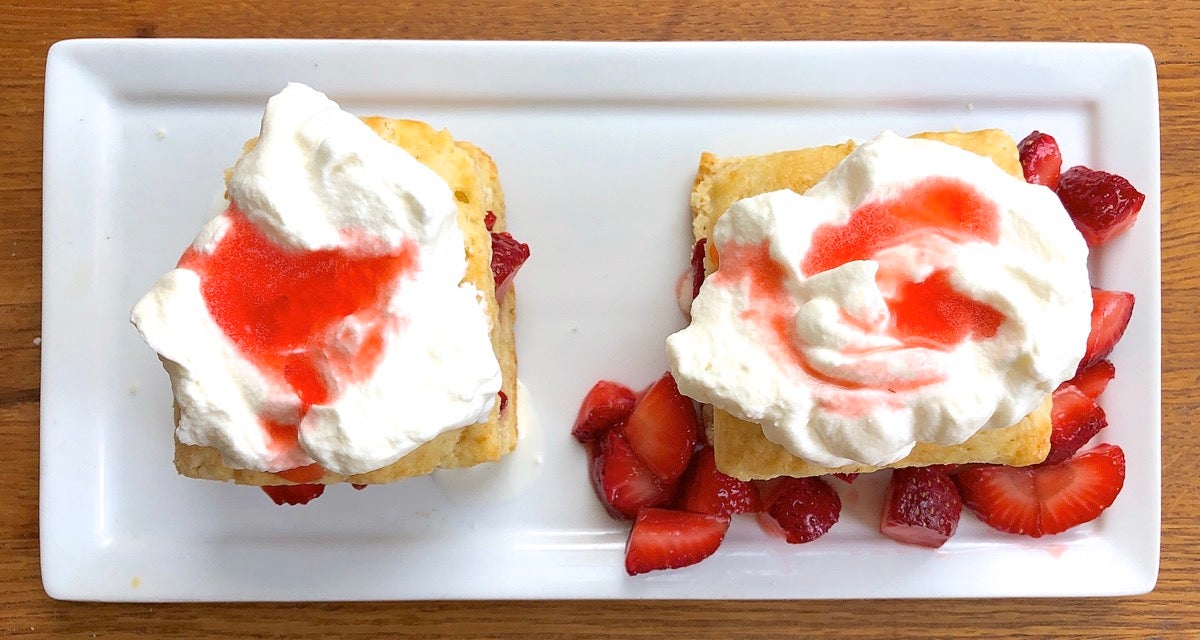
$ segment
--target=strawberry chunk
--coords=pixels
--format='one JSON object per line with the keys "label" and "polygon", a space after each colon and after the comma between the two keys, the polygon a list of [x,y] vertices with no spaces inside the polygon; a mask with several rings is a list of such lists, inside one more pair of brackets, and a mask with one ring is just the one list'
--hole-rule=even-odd
{"label": "strawberry chunk", "polygon": [[852,484],[860,474],[858,473],[833,473],[832,476],[848,484]]}
{"label": "strawberry chunk", "polygon": [[921,467],[917,468],[903,468],[894,470],[885,493],[880,529],[883,534],[899,542],[933,548],[939,548],[955,533],[962,509],[962,501],[952,479],[944,472],[935,468]]}
{"label": "strawberry chunk", "polygon": [[304,505],[322,495],[326,486],[322,484],[296,484],[291,485],[262,486],[261,489],[278,505]]}
{"label": "strawberry chunk", "polygon": [[692,300],[696,298],[706,277],[704,261],[705,255],[706,238],[702,238],[694,244],[691,257]]}
{"label": "strawberry chunk", "polygon": [[1093,308],[1091,314],[1091,326],[1084,355],[1079,364],[1078,371],[1085,369],[1107,357],[1123,335],[1132,316],[1135,299],[1132,293],[1099,289],[1092,287]]}
{"label": "strawberry chunk", "polygon": [[1122,450],[1117,445],[1103,444],[1057,464],[1022,467],[983,465],[961,471],[955,476],[964,504],[973,510],[981,520],[997,530],[1036,537],[1058,533],[1095,519],[1113,503],[1123,486],[1125,474],[1125,459]]}
{"label": "strawberry chunk", "polygon": [[625,562],[627,572],[630,576],[656,570],[678,568],[695,564],[712,555],[722,542],[730,523],[729,516],[698,513],[655,508],[645,508],[638,513],[627,542]]}
{"label": "strawberry chunk", "polygon": [[1094,248],[1102,245],[1112,238],[1124,232],[1134,224],[1146,197],[1121,176],[1080,166],[1075,166],[1062,173],[1057,190],[1060,200],[1084,238],[1089,248]]}
{"label": "strawberry chunk", "polygon": [[502,300],[507,293],[514,275],[530,256],[530,250],[528,244],[517,242],[509,232],[491,232],[492,250],[491,266],[494,278],[497,300]]}
{"label": "strawberry chunk", "polygon": [[838,495],[830,485],[820,477],[793,478],[784,476],[772,489],[771,500],[764,505],[766,518],[760,513],[760,521],[769,532],[772,522],[780,528],[789,543],[806,543],[821,537],[837,522],[840,516],[841,503]]}
{"label": "strawberry chunk", "polygon": [[1043,464],[1054,464],[1069,458],[1107,425],[1106,415],[1101,407],[1090,397],[1075,386],[1067,384],[1058,388],[1054,393],[1052,399],[1053,404],[1051,417],[1052,429],[1050,440],[1051,448]]}
{"label": "strawberry chunk", "polygon": [[590,468],[593,487],[598,497],[612,516],[619,519],[633,519],[642,507],[663,505],[670,499],[673,487],[666,486],[639,460],[619,430],[610,430],[602,436],[596,445],[589,447]]}
{"label": "strawberry chunk", "polygon": [[1054,190],[1058,188],[1062,161],[1062,155],[1056,140],[1048,134],[1033,131],[1018,144],[1019,157],[1025,180],[1031,184],[1042,185]]}
{"label": "strawberry chunk", "polygon": [[711,447],[705,447],[696,453],[682,483],[682,492],[678,503],[681,508],[693,512],[720,515],[755,512],[761,510],[761,501],[758,490],[754,483],[737,479],[720,472],[717,468],[714,452]]}
{"label": "strawberry chunk", "polygon": [[1115,376],[1115,367],[1109,360],[1102,360],[1080,369],[1072,379],[1061,384],[1059,389],[1069,385],[1075,387],[1094,400],[1098,398],[1106,388],[1108,384]]}
{"label": "strawberry chunk", "polygon": [[635,406],[624,427],[625,436],[640,460],[664,483],[674,483],[686,469],[694,451],[698,435],[699,425],[694,405],[691,400],[681,394],[671,373],[667,372],[646,390]]}
{"label": "strawberry chunk", "polygon": [[572,429],[572,435],[582,443],[591,442],[610,429],[626,421],[632,412],[637,400],[633,391],[619,383],[601,380],[590,389],[583,401]]}

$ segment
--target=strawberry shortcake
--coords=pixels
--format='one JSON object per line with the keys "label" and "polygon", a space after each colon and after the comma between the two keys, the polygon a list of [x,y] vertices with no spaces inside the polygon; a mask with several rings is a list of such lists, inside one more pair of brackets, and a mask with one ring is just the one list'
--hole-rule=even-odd
{"label": "strawberry shortcake", "polygon": [[494,162],[484,151],[419,121],[353,117],[321,93],[292,83],[268,102],[259,133],[227,176],[228,207],[205,225],[174,269],[158,280],[134,308],[131,319],[170,375],[175,404],[175,464],[181,475],[255,485],[309,485],[308,490],[277,490],[276,501],[303,502],[331,483],[375,484],[495,460],[511,451],[516,442],[516,359],[513,332],[515,305],[511,277],[530,252],[504,231],[504,199]]}
{"label": "strawberry shortcake", "polygon": [[689,276],[680,280],[677,293],[690,326],[666,338],[670,371],[640,394],[612,381],[599,381],[584,398],[572,433],[588,450],[593,487],[611,516],[633,521],[624,563],[629,574],[690,565],[714,553],[737,514],[754,514],[765,532],[791,543],[810,543],[834,528],[842,512],[838,486],[871,471],[888,474],[879,521],[880,533],[902,543],[938,548],[954,535],[964,506],[996,530],[1036,537],[1051,535],[1095,519],[1114,502],[1124,483],[1125,459],[1118,445],[1086,446],[1108,423],[1097,399],[1116,372],[1107,356],[1124,332],[1133,310],[1133,295],[1091,287],[1088,254],[1133,225],[1145,197],[1119,176],[1082,167],[1061,171],[1062,156],[1053,137],[1035,131],[1018,144],[1000,130],[919,134],[906,139],[887,132],[868,141],[727,159],[703,153],[691,196],[694,239]]}

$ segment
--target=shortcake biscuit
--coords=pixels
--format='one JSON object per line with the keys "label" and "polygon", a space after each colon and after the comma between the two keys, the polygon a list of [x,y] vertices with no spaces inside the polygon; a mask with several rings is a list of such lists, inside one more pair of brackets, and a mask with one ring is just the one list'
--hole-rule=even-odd
{"label": "shortcake biscuit", "polygon": [[[1049,450],[1051,400],[1048,395],[1040,407],[1016,424],[1006,428],[983,430],[961,444],[952,447],[919,442],[908,456],[884,467],[861,465],[827,468],[794,456],[765,437],[760,426],[737,418],[716,407],[705,407],[704,411],[719,470],[740,479],[764,479],[783,475],[799,477],[839,473],[871,472],[879,469],[940,464],[983,462],[1021,466],[1042,462]],[[707,152],[702,154],[691,194],[691,213],[695,240],[710,238],[715,224],[730,205],[741,199],[781,189],[804,193],[857,147],[852,140],[840,144],[751,156],[720,158]],[[1022,177],[1016,145],[1008,134],[998,129],[971,132],[944,132],[924,133],[913,136],[951,144],[988,158],[1011,175]],[[719,256],[713,242],[706,242],[705,272],[711,274],[719,266]]]}
{"label": "shortcake biscuit", "polygon": [[[502,300],[497,301],[491,263],[491,236],[484,219],[489,212],[495,216],[494,229],[498,233],[505,228],[504,196],[495,163],[484,151],[467,142],[456,141],[448,131],[435,129],[423,122],[369,116],[363,121],[385,140],[402,148],[445,180],[453,192],[458,205],[457,220],[465,240],[467,267],[464,279],[483,293],[491,324],[490,338],[502,373],[501,389],[507,400],[503,412],[499,401],[493,408],[487,421],[443,433],[389,465],[367,473],[346,476],[327,472],[313,483],[329,484],[343,482],[359,484],[379,484],[431,473],[434,469],[464,467],[496,460],[513,450],[517,439],[517,367],[514,334],[516,295],[511,286]],[[187,445],[176,440],[175,464],[179,473],[188,477],[227,481],[250,485],[293,484],[272,473],[230,468],[224,464],[218,450],[211,447]]]}

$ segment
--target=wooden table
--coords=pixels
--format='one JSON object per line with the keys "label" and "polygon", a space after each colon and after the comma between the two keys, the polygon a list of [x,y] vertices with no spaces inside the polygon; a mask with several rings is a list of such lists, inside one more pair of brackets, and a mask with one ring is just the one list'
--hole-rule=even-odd
{"label": "wooden table", "polygon": [[[72,8],[37,2],[12,3],[0,13],[0,147],[7,156],[0,173],[0,363],[0,450],[3,460],[0,491],[6,498],[0,513],[0,604],[0,636],[122,637],[137,634],[165,638],[289,636],[316,638],[410,633],[419,637],[454,635],[522,638],[535,636],[636,637],[826,636],[842,638],[905,637],[1200,637],[1200,608],[1196,593],[1200,562],[1200,476],[1190,467],[1200,454],[1200,431],[1190,428],[1200,412],[1194,393],[1200,382],[1200,340],[1195,331],[1196,301],[1190,290],[1200,283],[1200,214],[1200,47],[1200,4],[1179,2],[1072,2],[1043,4],[920,0],[910,12],[863,3],[818,1],[800,10],[778,0],[737,3],[712,1],[598,0],[593,5],[527,0],[494,0],[479,8],[458,9],[450,2],[340,1],[302,0],[273,9],[259,2],[82,1]],[[1127,41],[1148,44],[1157,58],[1161,97],[1162,149],[1163,391],[1163,498],[1161,572],[1155,592],[1138,598],[1062,600],[757,602],[534,602],[181,605],[89,604],[51,601],[41,590],[38,547],[38,440],[41,247],[41,133],[45,55],[50,44],[65,38],[137,36],[510,39],[933,39]]]}

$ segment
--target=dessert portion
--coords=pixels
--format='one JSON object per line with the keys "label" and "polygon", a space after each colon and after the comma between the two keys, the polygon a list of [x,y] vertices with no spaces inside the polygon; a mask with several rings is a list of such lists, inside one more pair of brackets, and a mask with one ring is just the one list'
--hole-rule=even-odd
{"label": "dessert portion", "polygon": [[176,469],[185,476],[255,485],[319,485],[274,493],[277,502],[305,502],[326,483],[374,484],[499,459],[516,443],[516,361],[513,333],[515,297],[510,281],[529,251],[504,231],[504,201],[495,164],[484,151],[421,122],[374,117],[359,120],[308,86],[291,84],[268,102],[260,133],[227,176],[228,208],[205,224],[174,270],[162,277],[132,310],[132,321],[169,373],[175,400]]}
{"label": "dessert portion", "polygon": [[[876,466],[830,468],[794,455],[765,437],[761,428],[724,413],[751,436],[746,441],[722,436],[720,410],[704,404],[699,414],[670,371],[640,394],[616,382],[601,380],[586,395],[571,433],[587,448],[592,483],[599,500],[614,518],[633,521],[624,560],[629,575],[693,564],[715,553],[736,514],[753,514],[766,533],[796,545],[819,539],[838,523],[842,505],[837,487]],[[1082,335],[1070,349],[1072,358],[1030,394],[1039,406],[1014,426],[982,429],[958,445],[916,445],[890,469],[880,512],[880,533],[902,543],[938,549],[955,534],[964,507],[996,530],[1035,537],[1055,534],[1095,519],[1118,497],[1124,482],[1125,462],[1121,447],[1107,443],[1085,448],[1108,423],[1098,399],[1116,373],[1108,356],[1123,334],[1134,310],[1132,294],[1084,287],[1068,272],[1075,298],[1086,297]],[[883,259],[872,273],[878,285],[892,284],[897,275],[918,273],[898,289],[932,280],[936,285],[916,296],[915,310],[883,303],[906,339],[918,336],[917,348],[943,351],[959,329],[969,340],[992,341],[1027,300],[1011,305],[1002,294],[972,298],[981,287],[956,285],[954,278],[902,268],[923,260],[944,268],[956,252],[942,243],[966,244],[982,255],[989,249],[977,246],[991,206],[946,206],[965,199],[921,196],[897,208],[894,196],[907,190],[901,185],[874,202],[892,202],[891,206],[845,207],[847,219],[831,243],[842,252],[869,252],[846,262]],[[689,274],[678,286],[684,309],[727,270],[751,292],[741,304],[729,305],[760,341],[787,359],[802,351],[786,344],[790,316],[803,319],[803,310],[788,308],[788,294],[805,295],[822,288],[798,285],[778,276],[788,268],[775,263],[790,250],[762,241],[763,225],[728,225],[713,251],[714,210],[723,211],[748,191],[777,189],[792,182],[815,183],[853,152],[851,144],[720,161],[706,154],[693,196],[696,235]],[[1062,155],[1052,137],[1035,131],[1015,146],[1005,133],[990,131],[964,134],[921,134],[992,155],[1007,174],[1023,176],[1044,203],[1046,193],[1062,202],[1061,210],[1047,212],[1079,230],[1052,223],[1077,255],[1084,240],[1093,251],[1132,225],[1145,198],[1122,177],[1078,166],[1061,173]],[[850,274],[848,291],[833,297],[844,304],[828,332],[838,337],[838,326],[872,301]],[[1054,257],[1054,251],[1040,251],[1030,261],[1000,266],[1033,282],[1055,274],[1023,274]],[[878,237],[904,239],[918,248],[909,264],[879,247]],[[762,346],[743,343],[744,358],[712,362],[742,373],[753,365],[771,367],[753,358]],[[1039,242],[1041,219],[1015,215],[1022,240]],[[758,220],[795,212],[768,197]],[[891,208],[935,224],[911,226],[879,212]],[[852,419],[871,403],[861,400],[839,406]],[[866,368],[868,375],[905,375],[913,369]],[[869,193],[873,181],[853,178],[851,188]],[[875,437],[875,424],[859,426],[862,437]],[[827,374],[820,382],[836,386],[847,381]],[[1011,454],[1009,465],[980,462]],[[1011,364],[1020,370],[1044,353]],[[813,367],[794,367],[791,372],[811,376]],[[852,391],[873,391],[870,384],[848,385]],[[726,469],[730,456],[744,475]],[[848,322],[854,329],[873,326],[861,320]],[[846,362],[869,351],[851,349]],[[901,396],[908,386],[899,385],[888,392]],[[721,444],[735,452],[722,459]],[[1002,312],[999,321],[983,306]],[[700,413],[711,425],[700,429]],[[874,214],[855,218],[864,207]],[[800,321],[796,333],[809,337]],[[1057,292],[1055,283],[1037,286]]]}
{"label": "dessert portion", "polygon": [[1005,133],[993,130],[902,138],[888,132],[858,147],[854,143],[758,157],[724,159],[703,155],[692,196],[694,231],[707,248],[708,276],[691,306],[691,325],[667,339],[668,360],[684,394],[714,406],[712,426],[719,469],[743,479],[867,472],[881,468],[972,462],[1030,465],[1045,458],[1049,433],[1050,392],[1073,373],[1084,350],[1091,304],[1086,247],[1054,193],[1023,181],[1015,145]]}

